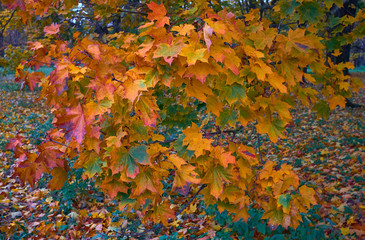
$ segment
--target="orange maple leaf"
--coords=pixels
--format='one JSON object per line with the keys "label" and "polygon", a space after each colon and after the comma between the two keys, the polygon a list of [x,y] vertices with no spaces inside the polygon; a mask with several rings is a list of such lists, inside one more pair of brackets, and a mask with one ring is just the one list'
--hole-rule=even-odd
{"label": "orange maple leaf", "polygon": [[60,26],[59,24],[55,24],[53,23],[49,26],[44,27],[44,32],[47,34],[45,35],[50,35],[57,34],[59,31]]}
{"label": "orange maple leaf", "polygon": [[183,141],[183,145],[188,145],[187,149],[195,151],[195,156],[199,156],[203,155],[205,149],[206,150],[210,150],[212,146],[211,145],[211,144],[213,140],[203,139],[203,136],[201,132],[200,134],[200,128],[194,123],[193,122],[192,126],[183,130],[183,134],[186,136]]}
{"label": "orange maple leaf", "polygon": [[162,3],[159,5],[153,2],[149,3],[151,4],[147,4],[148,8],[153,11],[152,12],[147,14],[149,15],[146,17],[151,21],[157,20],[156,25],[158,27],[162,27],[166,24],[169,25],[169,19],[170,18],[166,17],[167,11],[163,4]]}

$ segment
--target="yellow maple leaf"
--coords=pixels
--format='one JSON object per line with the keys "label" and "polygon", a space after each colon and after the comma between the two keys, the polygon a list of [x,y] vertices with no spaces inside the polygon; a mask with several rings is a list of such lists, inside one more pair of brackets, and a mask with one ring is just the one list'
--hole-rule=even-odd
{"label": "yellow maple leaf", "polygon": [[346,100],[343,96],[339,95],[336,95],[328,99],[327,100],[329,104],[330,109],[333,110],[335,109],[338,104],[341,108],[344,108],[346,104]]}
{"label": "yellow maple leaf", "polygon": [[276,89],[283,93],[287,93],[287,87],[283,84],[285,81],[285,79],[283,77],[276,73],[273,73],[269,75],[267,79],[270,84]]}
{"label": "yellow maple leaf", "polygon": [[211,145],[211,144],[213,140],[203,139],[203,136],[201,132],[200,134],[200,129],[194,122],[191,127],[186,128],[183,132],[183,133],[186,137],[184,138],[183,143],[184,145],[188,145],[187,149],[190,150],[195,151],[195,154],[197,157],[203,155],[205,149],[206,150],[210,150],[212,146]]}
{"label": "yellow maple leaf", "polygon": [[199,60],[200,61],[204,62],[208,62],[208,59],[206,54],[207,50],[208,49],[204,48],[196,49],[195,46],[191,45],[189,45],[183,48],[179,54],[181,56],[185,56],[187,59],[188,66],[193,65]]}
{"label": "yellow maple leaf", "polygon": [[264,120],[259,122],[256,127],[258,133],[263,134],[267,133],[269,136],[271,141],[273,142],[277,142],[278,138],[281,137],[285,137],[284,133],[283,135],[285,124],[285,122],[279,119],[274,119],[271,121],[270,119],[266,118]]}

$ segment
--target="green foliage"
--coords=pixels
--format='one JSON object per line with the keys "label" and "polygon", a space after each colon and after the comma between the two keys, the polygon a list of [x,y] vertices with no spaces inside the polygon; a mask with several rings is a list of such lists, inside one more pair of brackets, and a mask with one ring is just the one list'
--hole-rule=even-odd
{"label": "green foliage", "polygon": [[249,208],[250,217],[246,223],[242,220],[233,223],[231,216],[228,215],[226,211],[219,212],[216,205],[205,208],[207,215],[214,217],[215,222],[223,228],[217,233],[217,239],[231,239],[232,234],[236,235],[240,239],[253,239],[264,238],[265,240],[284,239],[295,239],[299,240],[314,239],[326,239],[325,233],[330,231],[330,239],[342,239],[341,234],[332,227],[325,225],[314,225],[314,222],[318,222],[321,218],[318,214],[321,205],[316,205],[311,209],[309,210],[308,214],[302,214],[303,222],[295,229],[289,227],[287,230],[281,226],[274,228],[269,224],[267,220],[262,220],[261,218],[264,211],[253,208]]}
{"label": "green foliage", "polygon": [[16,47],[10,45],[5,49],[5,53],[4,58],[0,58],[0,62],[2,67],[3,67],[1,74],[4,75],[10,74],[14,74],[16,69],[21,62],[28,59],[32,54],[32,51],[30,51],[18,46]]}

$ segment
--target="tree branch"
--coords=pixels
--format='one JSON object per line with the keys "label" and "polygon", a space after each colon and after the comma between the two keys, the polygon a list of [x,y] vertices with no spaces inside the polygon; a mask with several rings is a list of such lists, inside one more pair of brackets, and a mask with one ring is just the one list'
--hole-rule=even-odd
{"label": "tree branch", "polygon": [[10,22],[12,18],[13,18],[15,13],[17,9],[15,9],[11,14],[11,15],[7,21],[4,25],[2,31],[1,29],[1,34],[5,34],[4,33],[7,26]]}
{"label": "tree branch", "polygon": [[133,14],[137,14],[145,16],[149,15],[148,14],[144,12],[133,11],[127,10],[118,10],[121,12],[129,13]]}
{"label": "tree branch", "polygon": [[184,207],[179,210],[175,215],[176,216],[180,215],[192,202],[203,189],[207,186],[206,184],[202,184],[199,189],[189,201],[188,203],[184,205]]}

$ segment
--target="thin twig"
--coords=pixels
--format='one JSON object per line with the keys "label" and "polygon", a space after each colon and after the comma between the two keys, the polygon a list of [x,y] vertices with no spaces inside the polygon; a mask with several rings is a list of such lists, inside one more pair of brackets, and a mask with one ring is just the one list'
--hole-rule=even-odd
{"label": "thin twig", "polygon": [[115,78],[114,74],[112,74],[112,81],[116,81],[122,83],[124,82],[122,81],[121,81]]}
{"label": "thin twig", "polygon": [[144,12],[133,11],[125,10],[118,10],[121,12],[128,13],[137,14],[145,16],[149,15],[148,14]]}
{"label": "thin twig", "polygon": [[263,162],[262,157],[261,149],[260,146],[261,144],[260,139],[260,135],[257,131],[256,129],[257,137],[257,148],[258,150],[261,163]]}
{"label": "thin twig", "polygon": [[206,184],[202,184],[199,189],[189,201],[187,204],[185,204],[183,208],[178,211],[175,215],[176,216],[180,215],[191,203],[203,189],[207,186]]}
{"label": "thin twig", "polygon": [[48,140],[55,143],[66,147],[69,148],[69,146],[65,144],[64,144],[52,139]]}
{"label": "thin twig", "polygon": [[7,26],[10,22],[12,18],[13,18],[15,13],[17,9],[15,9],[11,14],[11,15],[7,21],[3,26],[3,28],[1,32],[1,34],[4,34],[5,30]]}

